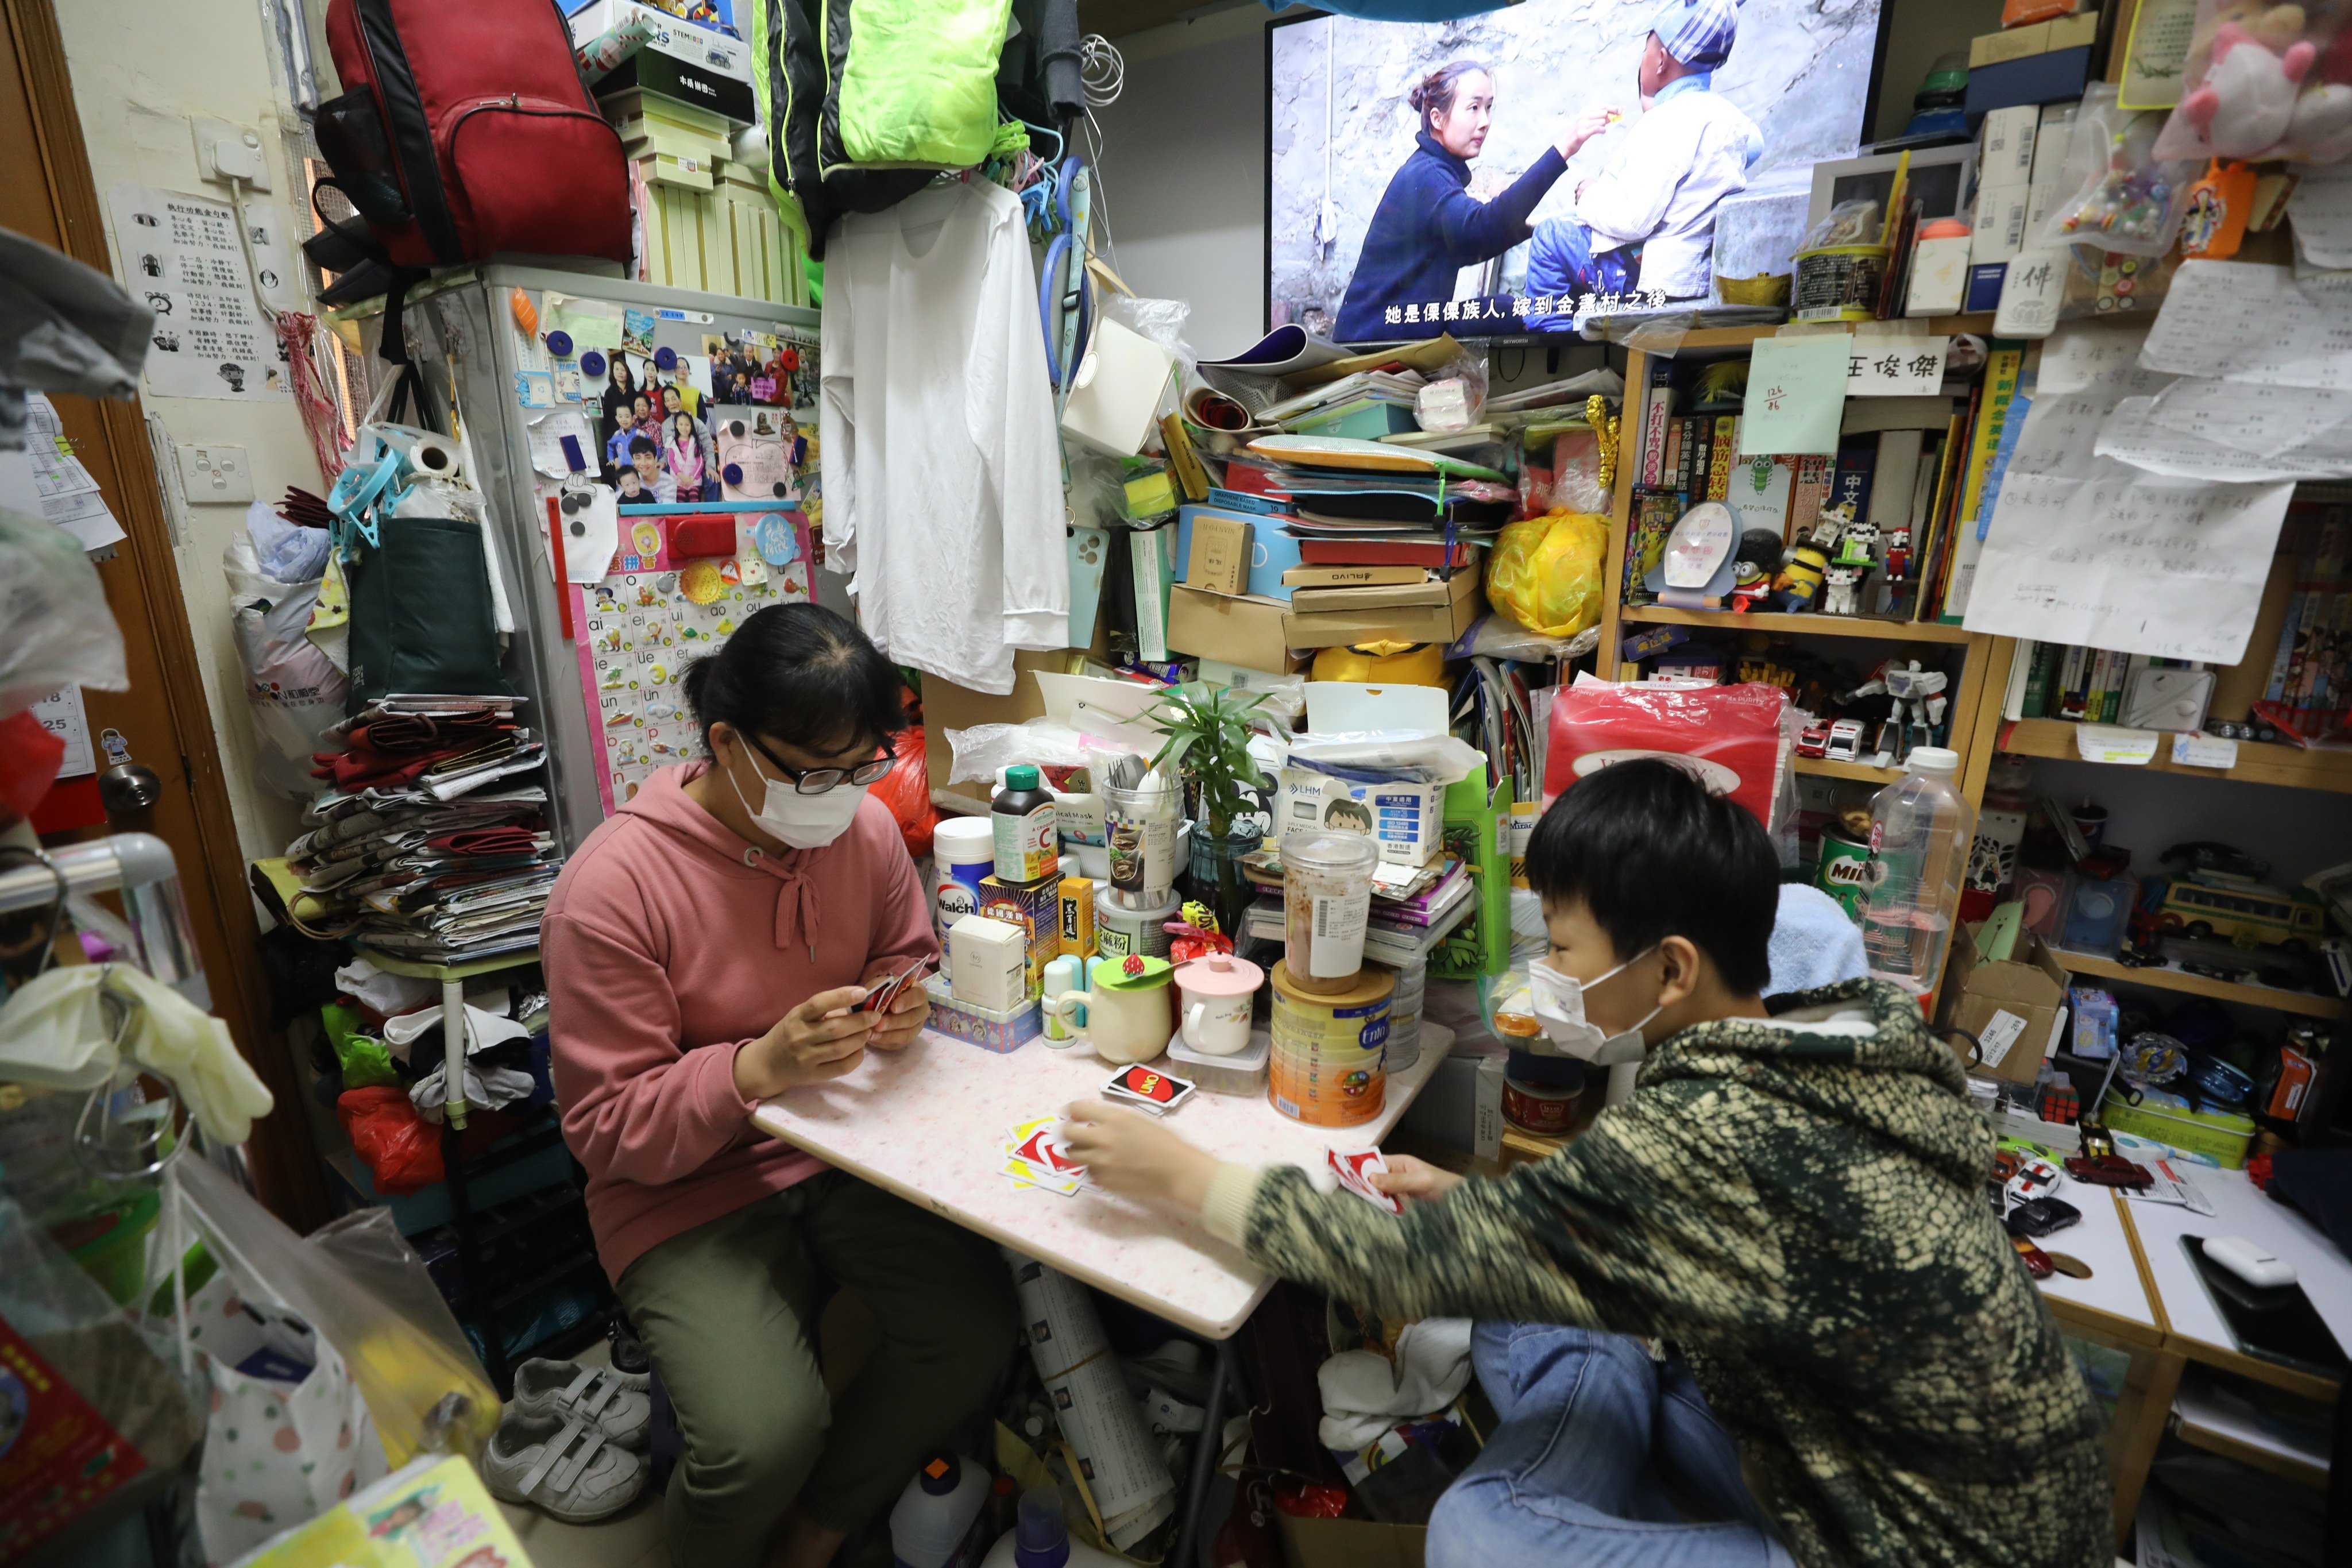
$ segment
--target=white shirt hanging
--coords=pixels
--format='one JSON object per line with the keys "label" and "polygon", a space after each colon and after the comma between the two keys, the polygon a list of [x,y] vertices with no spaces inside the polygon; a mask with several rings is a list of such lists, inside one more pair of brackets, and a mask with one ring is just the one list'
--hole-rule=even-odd
{"label": "white shirt hanging", "polygon": [[1013,690],[1014,649],[1057,649],[1067,642],[1068,571],[1055,409],[1046,377],[1031,251],[1019,200],[999,186],[980,180],[922,192],[886,212],[842,216],[828,237],[822,336],[821,443],[826,566],[850,574],[862,626],[892,658],[974,689],[1001,695]]}

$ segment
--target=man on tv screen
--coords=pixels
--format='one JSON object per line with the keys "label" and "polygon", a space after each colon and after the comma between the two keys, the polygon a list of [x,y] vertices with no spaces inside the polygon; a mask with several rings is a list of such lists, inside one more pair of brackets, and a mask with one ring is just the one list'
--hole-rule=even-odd
{"label": "man on tv screen", "polygon": [[[1576,185],[1574,216],[1546,220],[1536,227],[1528,262],[1528,292],[1534,296],[1577,300],[1588,295],[1637,292],[1654,300],[1701,300],[1709,293],[1716,212],[1721,200],[1747,189],[1748,174],[1765,151],[1758,126],[1738,107],[1711,90],[1713,72],[1728,59],[1738,33],[1737,0],[1665,0],[1647,37],[1636,79],[1642,109],[1604,172]],[[1537,323],[1551,330],[1567,330],[1573,319],[1564,310]]]}

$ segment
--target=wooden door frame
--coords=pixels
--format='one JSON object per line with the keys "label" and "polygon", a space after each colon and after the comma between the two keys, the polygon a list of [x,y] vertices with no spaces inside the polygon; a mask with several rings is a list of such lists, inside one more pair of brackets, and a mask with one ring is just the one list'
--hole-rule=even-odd
{"label": "wooden door frame", "polygon": [[[137,575],[151,614],[175,744],[191,793],[198,837],[195,864],[181,856],[180,878],[191,921],[205,955],[214,1006],[277,1100],[277,1113],[256,1122],[247,1152],[256,1184],[268,1207],[304,1233],[331,1216],[327,1186],[299,1102],[305,1091],[281,1032],[273,1027],[268,985],[259,960],[258,928],[225,774],[141,402],[95,400],[101,438],[120,481],[116,517],[128,534],[121,558]],[[53,0],[0,0],[16,45],[16,65],[32,115],[36,153],[64,251],[110,278],[114,272]]]}

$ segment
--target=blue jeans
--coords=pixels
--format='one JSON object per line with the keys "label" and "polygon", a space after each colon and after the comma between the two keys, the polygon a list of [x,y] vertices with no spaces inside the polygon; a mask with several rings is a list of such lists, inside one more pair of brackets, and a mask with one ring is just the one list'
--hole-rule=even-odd
{"label": "blue jeans", "polygon": [[1633,289],[1639,247],[1617,247],[1594,254],[1592,231],[1576,220],[1554,218],[1538,225],[1532,236],[1527,267],[1526,293],[1531,297],[1546,297],[1570,301],[1550,314],[1529,323],[1540,331],[1571,331],[1574,305],[1587,294],[1624,293]]}
{"label": "blue jeans", "polygon": [[[1578,1568],[1794,1568],[1790,1552],[1766,1533],[1764,1518],[1740,1475],[1735,1444],[1711,1415],[1686,1366],[1654,1363],[1640,1342],[1625,1336],[1560,1326],[1480,1321],[1473,1333],[1474,1366],[1501,1423],[1481,1454],[1441,1500],[1431,1519],[1426,1548],[1427,1568],[1569,1565]],[[1686,1522],[1667,1489],[1668,1481],[1707,1518],[1719,1522]]]}

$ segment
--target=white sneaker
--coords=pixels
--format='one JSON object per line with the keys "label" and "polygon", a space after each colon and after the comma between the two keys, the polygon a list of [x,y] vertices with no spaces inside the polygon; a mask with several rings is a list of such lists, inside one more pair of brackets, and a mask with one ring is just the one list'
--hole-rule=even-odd
{"label": "white sneaker", "polygon": [[627,1507],[644,1491],[650,1468],[645,1458],[612,1445],[604,1433],[575,1418],[559,1426],[509,1412],[482,1454],[479,1470],[491,1494],[507,1501],[531,1505],[567,1523],[585,1523],[604,1519]]}
{"label": "white sneaker", "polygon": [[575,1417],[601,1432],[613,1442],[633,1449],[643,1449],[648,1442],[652,1412],[649,1374],[627,1374],[605,1367],[585,1366],[573,1362],[532,1358],[517,1367],[510,1407],[540,1421],[558,1424]]}

